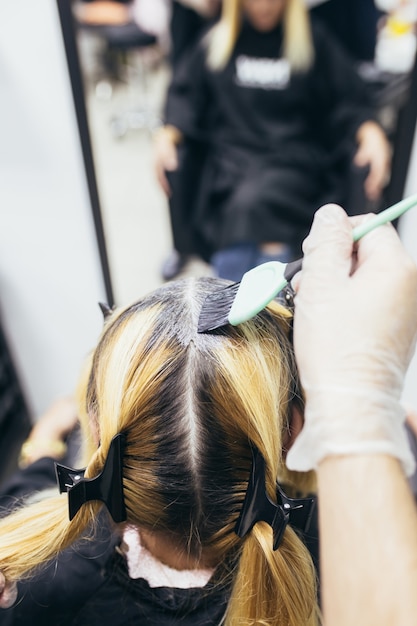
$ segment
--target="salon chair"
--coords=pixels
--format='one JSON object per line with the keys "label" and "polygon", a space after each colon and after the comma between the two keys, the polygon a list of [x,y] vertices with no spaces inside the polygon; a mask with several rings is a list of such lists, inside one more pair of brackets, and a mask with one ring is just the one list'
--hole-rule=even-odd
{"label": "salon chair", "polygon": [[[178,156],[179,166],[177,170],[165,173],[171,189],[171,193],[168,201],[173,244],[173,248],[164,260],[161,267],[161,278],[166,281],[174,279],[185,270],[190,260],[196,257],[209,264],[210,258],[214,251],[202,238],[195,228],[194,215],[196,201],[199,191],[199,185],[204,175],[204,171],[207,155],[207,145],[202,141],[186,139],[178,148]],[[345,208],[349,214],[366,212],[367,202],[364,190],[364,182],[369,169],[356,166],[353,161],[353,146],[351,152],[352,158],[340,158],[335,164],[333,168],[329,168],[326,173],[326,181],[323,185],[322,192],[316,197],[312,199],[312,206],[318,207],[329,202],[334,202],[333,189],[338,188],[343,196],[337,199]],[[375,206],[368,209],[375,210]],[[298,255],[301,256],[301,248]]]}

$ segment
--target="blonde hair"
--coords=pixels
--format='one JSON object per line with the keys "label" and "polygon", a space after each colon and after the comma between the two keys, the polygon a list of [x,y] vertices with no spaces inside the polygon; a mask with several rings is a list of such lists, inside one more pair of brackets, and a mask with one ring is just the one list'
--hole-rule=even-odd
{"label": "blonde hair", "polygon": [[[251,446],[256,446],[266,461],[266,486],[271,498],[275,498],[276,483],[284,468],[282,453],[283,439],[288,430],[293,400],[302,402],[290,337],[291,315],[276,303],[250,321],[237,327],[228,326],[214,333],[198,334],[196,330],[200,308],[205,295],[224,286],[224,282],[209,277],[169,283],[132,306],[114,313],[107,322],[80,386],[81,414],[84,426],[88,420],[98,429],[100,445],[92,449],[85,476],[93,477],[102,471],[111,440],[119,432],[125,433],[126,443],[123,459],[123,485],[128,523],[144,529],[168,533],[189,554],[198,560],[208,554],[219,567],[220,574],[232,589],[224,624],[285,626],[317,625],[316,573],[309,552],[292,528],[287,527],[279,550],[272,550],[272,529],[259,522],[243,540],[234,531],[248,483],[251,466]],[[63,495],[24,507],[0,522],[0,569],[8,579],[19,579],[72,543],[93,523],[101,506],[99,502],[85,503],[70,523],[68,519],[67,498]],[[297,475],[292,475],[292,482],[297,488]]]}
{"label": "blonde hair", "polygon": [[[286,5],[283,16],[284,36],[282,54],[289,62],[292,70],[296,72],[305,71],[312,65],[314,58],[314,50],[309,15],[304,0],[286,0]],[[209,68],[214,71],[222,70],[229,60],[231,56],[240,32],[242,20],[242,0],[223,0],[221,18],[209,33],[206,39],[207,47],[207,63]]]}

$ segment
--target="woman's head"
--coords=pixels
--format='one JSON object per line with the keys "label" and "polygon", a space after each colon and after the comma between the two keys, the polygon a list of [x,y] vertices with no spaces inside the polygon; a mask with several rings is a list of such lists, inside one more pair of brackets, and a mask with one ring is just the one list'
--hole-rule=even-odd
{"label": "woman's head", "polygon": [[223,69],[231,57],[241,29],[242,23],[245,17],[253,28],[261,33],[266,33],[272,30],[281,23],[283,24],[283,42],[281,50],[278,36],[276,54],[285,57],[290,63],[292,71],[305,71],[312,65],[314,53],[308,12],[304,0],[223,0],[221,18],[208,37],[208,67],[215,71]]}
{"label": "woman's head", "polygon": [[[157,542],[162,538],[181,555],[188,556],[192,566],[218,566],[215,581],[228,584],[229,598],[224,624],[228,626],[236,623],[281,626],[317,626],[317,603],[314,567],[309,553],[291,526],[287,526],[279,548],[273,552],[272,530],[266,522],[258,521],[242,539],[236,535],[235,529],[244,501],[252,464],[252,445],[256,447],[265,461],[265,488],[271,499],[276,501],[276,480],[283,468],[282,445],[287,436],[292,403],[299,398],[297,374],[290,339],[291,316],[281,307],[273,305],[248,322],[235,328],[228,326],[213,333],[197,334],[197,322],[205,295],[224,286],[224,282],[208,278],[187,280],[168,284],[130,307],[115,312],[109,317],[80,387],[80,415],[83,426],[90,423],[90,450],[86,478],[98,477],[105,466],[112,438],[119,433],[123,433],[122,478],[127,520]],[[101,503],[94,501],[83,504],[70,522],[66,496],[53,496],[31,505],[0,521],[0,568],[9,580],[19,579],[55,556],[93,527]]]}
{"label": "woman's head", "polygon": [[290,0],[241,0],[241,7],[245,16],[254,28],[261,32],[267,32],[274,29],[282,20],[287,4]]}
{"label": "woman's head", "polygon": [[284,309],[265,311],[253,320],[236,328],[230,326],[212,334],[197,334],[197,322],[205,294],[225,284],[214,279],[199,279],[169,284],[121,312],[116,312],[108,322],[92,359],[91,372],[84,392],[86,412],[98,429],[100,445],[87,471],[90,476],[101,470],[112,436],[121,431],[126,437],[123,470],[127,521],[151,530],[168,532],[184,538],[184,546],[195,558],[206,549],[219,561],[238,540],[233,531],[245,493],[251,465],[251,442],[259,449],[267,461],[269,490],[272,495],[282,462],[282,444],[287,435],[292,403],[298,388],[294,358],[289,338],[290,318]]}

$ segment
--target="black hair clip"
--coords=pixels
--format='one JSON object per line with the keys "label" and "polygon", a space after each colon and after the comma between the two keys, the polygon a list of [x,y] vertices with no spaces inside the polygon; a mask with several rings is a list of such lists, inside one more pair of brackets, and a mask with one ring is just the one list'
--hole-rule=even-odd
{"label": "black hair clip", "polygon": [[236,534],[243,539],[258,521],[263,521],[269,524],[273,530],[273,551],[278,548],[282,540],[287,525],[290,524],[303,532],[308,532],[315,506],[315,498],[288,498],[277,484],[277,505],[270,499],[266,491],[265,480],[265,460],[260,452],[254,447],[251,474],[243,506],[235,528]]}
{"label": "black hair clip", "polygon": [[277,300],[282,306],[286,307],[289,311],[293,312],[295,307],[294,300],[296,293],[291,284],[289,282],[277,296]]}
{"label": "black hair clip", "polygon": [[113,312],[113,308],[111,307],[106,303],[99,302],[99,306],[101,310],[103,315],[103,319],[106,320]]}
{"label": "black hair clip", "polygon": [[85,469],[80,470],[74,469],[55,463],[56,474],[60,493],[67,492],[69,504],[69,518],[71,521],[83,504],[89,501],[100,500],[105,504],[110,514],[115,522],[121,522],[126,520],[126,512],[123,493],[123,483],[122,460],[125,441],[125,434],[119,433],[112,439],[107,458],[101,473],[96,478],[84,478]]}

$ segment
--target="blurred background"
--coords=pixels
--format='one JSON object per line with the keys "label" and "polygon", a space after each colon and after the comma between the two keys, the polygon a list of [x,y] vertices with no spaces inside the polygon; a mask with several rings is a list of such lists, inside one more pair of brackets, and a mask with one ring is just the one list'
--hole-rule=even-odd
{"label": "blurred background", "polygon": [[[191,34],[216,15],[216,2],[208,12],[204,1],[136,0],[129,2],[85,2],[66,0],[14,0],[0,5],[0,332],[0,479],[13,469],[21,445],[34,421],[56,398],[73,392],[83,359],[95,343],[103,323],[98,301],[123,306],[163,283],[162,267],[173,246],[168,201],[156,180],[152,149],[153,135],[163,122],[165,97],[172,74],[173,55],[185,23]],[[390,204],[417,191],[417,157],[416,124],[417,103],[416,50],[416,2],[375,1],[378,18],[377,32],[369,34],[374,54],[358,63],[358,71],[378,89],[380,100],[379,114],[392,142],[393,157],[392,170],[384,199]],[[416,260],[417,211],[412,211],[399,222],[399,233]],[[346,4],[351,13],[356,2],[309,1],[310,8],[326,19],[339,15]],[[211,274],[211,266],[197,257],[190,257],[180,274]],[[417,408],[417,366],[413,361],[405,393],[406,400]],[[395,285],[391,285],[386,297],[395,297]],[[182,22],[177,18],[181,11],[188,16]]]}

